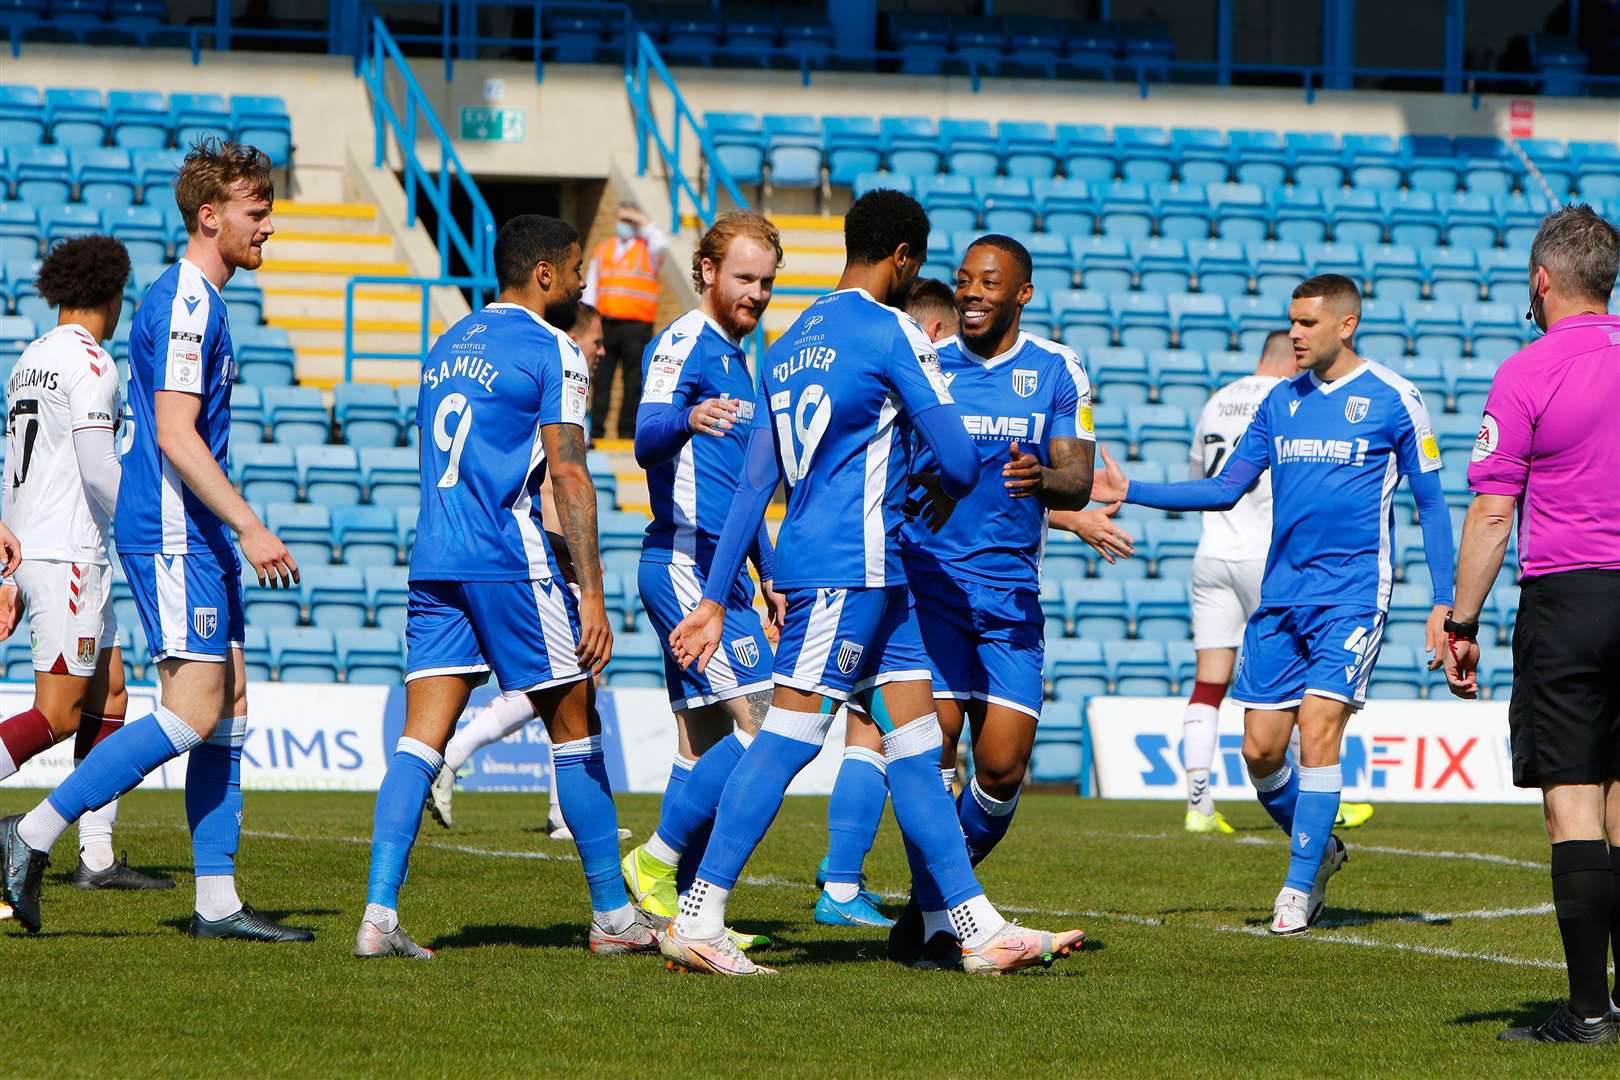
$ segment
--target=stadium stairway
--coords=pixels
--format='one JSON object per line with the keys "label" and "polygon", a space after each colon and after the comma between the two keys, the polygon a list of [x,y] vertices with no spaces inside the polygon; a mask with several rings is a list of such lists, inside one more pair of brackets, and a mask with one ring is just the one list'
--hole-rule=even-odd
{"label": "stadium stairway", "polygon": [[[382,227],[376,206],[363,202],[325,203],[282,201],[275,208],[276,233],[266,246],[265,262],[255,276],[263,291],[265,323],[286,330],[296,353],[296,378],[301,384],[327,388],[343,379],[346,283],[353,275],[407,277],[411,269],[400,253],[399,241]],[[356,289],[356,348],[363,351],[415,352],[420,348],[420,291],[406,286],[370,285]],[[378,381],[399,384],[414,383],[420,366],[412,362],[364,361],[357,364],[356,381]],[[437,319],[429,327],[429,342],[445,328]]]}

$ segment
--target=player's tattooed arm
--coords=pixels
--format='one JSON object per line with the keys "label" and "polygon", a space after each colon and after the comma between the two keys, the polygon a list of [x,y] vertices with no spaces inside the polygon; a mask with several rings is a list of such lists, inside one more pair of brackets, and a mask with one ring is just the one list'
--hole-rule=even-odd
{"label": "player's tattooed arm", "polygon": [[1009,445],[1009,459],[1003,470],[1004,486],[1013,498],[1037,497],[1048,508],[1056,510],[1079,510],[1086,506],[1091,497],[1094,442],[1071,437],[1053,437],[1047,449],[1052,465],[1044,467],[1037,456],[1021,449],[1016,441]]}
{"label": "player's tattooed arm", "polygon": [[606,617],[601,566],[599,555],[595,489],[588,470],[583,428],[572,424],[553,424],[542,427],[542,437],[552,479],[553,494],[562,534],[571,557],[581,596],[578,658],[581,665],[598,674],[611,657],[612,637]]}

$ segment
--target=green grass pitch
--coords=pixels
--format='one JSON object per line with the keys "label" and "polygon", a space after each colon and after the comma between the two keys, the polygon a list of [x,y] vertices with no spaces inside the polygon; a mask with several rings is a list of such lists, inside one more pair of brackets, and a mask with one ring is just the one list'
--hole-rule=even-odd
{"label": "green grass pitch", "polygon": [[[66,883],[75,840],[65,836],[46,884],[43,934],[31,939],[12,923],[0,932],[4,1076],[285,1076],[708,1075],[1269,1077],[1620,1076],[1620,1050],[1501,1046],[1493,1038],[1504,1025],[1535,1019],[1565,993],[1539,814],[1534,807],[1384,805],[1368,826],[1347,835],[1352,859],[1329,893],[1328,925],[1300,939],[1271,940],[1262,931],[1287,858],[1282,840],[1255,804],[1226,804],[1238,836],[1185,836],[1177,803],[1117,803],[1027,794],[1008,839],[981,870],[992,900],[1031,925],[1085,928],[1086,952],[1048,970],[1000,980],[912,972],[885,962],[883,931],[821,928],[812,922],[813,873],[825,840],[825,800],[790,799],[732,899],[733,922],[772,934],[780,977],[742,982],[667,973],[658,958],[595,958],[584,949],[584,888],[572,847],[536,832],[543,808],[533,797],[460,794],[451,833],[426,818],[401,907],[406,929],[440,951],[437,962],[357,961],[348,955],[364,897],[371,795],[250,792],[239,875],[249,902],[320,932],[312,946],[193,942],[180,932],[190,911],[190,856],[180,795],[154,792],[126,799],[115,839],[136,866],[175,874],[181,887],[161,894],[80,894]],[[872,887],[894,894],[905,888],[904,860],[890,816],[868,863]],[[641,839],[655,823],[657,798],[632,795],[619,799],[621,821]],[[39,793],[7,790],[0,798],[5,814],[30,806]]]}

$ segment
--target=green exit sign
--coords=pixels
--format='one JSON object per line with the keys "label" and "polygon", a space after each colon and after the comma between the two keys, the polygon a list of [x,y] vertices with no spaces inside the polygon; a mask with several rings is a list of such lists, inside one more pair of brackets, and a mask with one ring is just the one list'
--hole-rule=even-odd
{"label": "green exit sign", "polygon": [[520,109],[497,109],[470,106],[461,108],[460,138],[466,141],[522,142],[525,137],[525,112]]}

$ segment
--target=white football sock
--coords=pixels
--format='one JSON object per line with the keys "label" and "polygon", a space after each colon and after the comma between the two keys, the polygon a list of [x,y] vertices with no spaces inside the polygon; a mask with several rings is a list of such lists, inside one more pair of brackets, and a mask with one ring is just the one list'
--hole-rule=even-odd
{"label": "white football sock", "polygon": [[[101,809],[88,811],[78,820],[78,833],[80,848],[80,858],[88,869],[97,872],[108,869],[115,861],[112,844],[112,835],[117,814],[118,800],[114,799]],[[84,759],[75,757],[75,769]]]}
{"label": "white football sock", "polygon": [[938,933],[943,933],[955,936],[947,911],[943,909],[932,911],[924,909],[922,913],[923,921],[923,937],[925,942],[932,939]]}
{"label": "white football sock", "polygon": [[828,881],[824,886],[824,890],[831,899],[839,903],[847,903],[854,900],[859,892],[859,883],[837,882]]}
{"label": "white football sock", "polygon": [[649,857],[669,867],[674,867],[678,865],[682,853],[676,851],[662,839],[656,829],[643,846],[643,853]]}
{"label": "white football sock", "polygon": [[526,693],[498,697],[489,705],[473,713],[453,736],[445,748],[444,762],[453,771],[458,771],[474,752],[519,730],[535,716],[532,704]]}
{"label": "white football sock", "polygon": [[956,937],[966,949],[976,948],[985,943],[1004,926],[1006,921],[990,903],[983,893],[949,909],[949,920]]}
{"label": "white football sock", "polygon": [[233,875],[208,875],[196,877],[196,913],[208,921],[218,921],[241,910],[244,905],[237,894]]}
{"label": "white football sock", "polygon": [[947,769],[942,767],[939,771],[945,789],[948,794],[954,794],[953,787],[956,774],[955,769]]}
{"label": "white football sock", "polygon": [[1209,789],[1209,775],[1216,749],[1219,713],[1215,707],[1205,704],[1191,703],[1186,706],[1183,723],[1184,732],[1183,751],[1187,776],[1188,800],[1189,808],[1207,816],[1214,812],[1214,804]]}
{"label": "white football sock", "polygon": [[593,911],[592,920],[597,926],[611,934],[620,934],[631,926],[635,918],[634,911],[630,904],[626,903],[618,908],[607,912]]}
{"label": "white football sock", "polygon": [[26,814],[18,824],[18,835],[28,847],[36,851],[48,852],[67,829],[70,823],[54,810],[47,798]]}
{"label": "white football sock", "polygon": [[557,790],[554,758],[549,753],[546,768],[548,772],[548,803],[547,826],[548,832],[554,832],[566,828],[560,796]]}
{"label": "white football sock", "polygon": [[683,936],[701,939],[713,939],[725,931],[726,902],[730,891],[699,878],[680,896],[676,927]]}
{"label": "white football sock", "polygon": [[368,903],[364,915],[364,921],[372,923],[385,933],[392,933],[398,927],[398,917],[396,909],[375,903]]}

